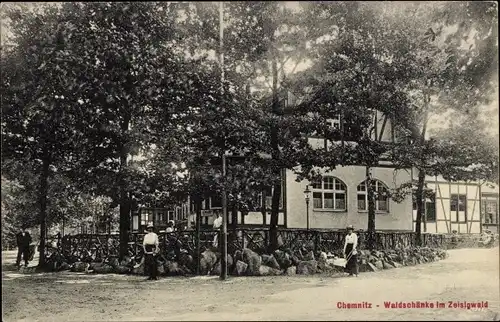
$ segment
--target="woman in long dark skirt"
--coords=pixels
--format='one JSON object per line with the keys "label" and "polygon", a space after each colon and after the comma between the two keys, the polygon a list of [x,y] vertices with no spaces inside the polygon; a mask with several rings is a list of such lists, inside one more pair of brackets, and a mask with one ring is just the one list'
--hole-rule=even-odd
{"label": "woman in long dark skirt", "polygon": [[348,260],[346,264],[345,270],[349,273],[349,276],[358,276],[358,269],[357,252],[358,238],[356,234],[354,233],[354,229],[352,225],[347,226],[347,234],[345,240],[344,250],[343,253],[344,257]]}

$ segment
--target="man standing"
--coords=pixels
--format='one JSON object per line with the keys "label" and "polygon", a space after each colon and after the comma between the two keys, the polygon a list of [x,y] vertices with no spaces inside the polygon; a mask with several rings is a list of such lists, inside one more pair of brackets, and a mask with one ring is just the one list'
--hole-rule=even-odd
{"label": "man standing", "polygon": [[16,263],[16,266],[20,267],[21,257],[22,256],[26,267],[28,266],[29,254],[29,247],[32,240],[31,236],[30,236],[29,232],[26,231],[26,227],[23,226],[20,231],[16,236],[18,251]]}
{"label": "man standing", "polygon": [[154,231],[154,226],[150,223],[147,227],[148,233],[144,237],[143,245],[144,249],[145,259],[145,268],[149,276],[147,280],[157,280],[157,266],[156,255],[159,249],[159,242],[158,235]]}

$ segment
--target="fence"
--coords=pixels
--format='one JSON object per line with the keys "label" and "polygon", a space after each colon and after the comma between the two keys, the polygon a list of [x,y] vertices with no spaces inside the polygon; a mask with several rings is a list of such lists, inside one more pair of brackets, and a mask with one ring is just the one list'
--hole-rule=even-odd
{"label": "fence", "polygon": [[[49,249],[59,249],[61,254],[70,262],[79,261],[98,261],[111,257],[118,256],[119,248],[119,234],[80,234],[76,235],[68,235],[61,238],[47,237],[47,257],[54,253]],[[286,249],[291,251],[306,250],[332,252],[340,252],[343,247],[345,233],[341,231],[286,229],[279,229],[278,234],[278,242],[281,249]],[[228,253],[232,254],[237,250],[248,248],[260,254],[266,253],[270,239],[269,229],[239,229],[228,231]],[[165,258],[178,258],[181,252],[190,254],[196,259],[198,255],[195,230],[170,233],[159,233],[160,251]],[[375,237],[375,249],[380,250],[415,247],[415,233],[409,232],[376,232]],[[434,234],[422,234],[422,246],[440,248],[446,248],[451,242],[449,236]],[[144,233],[129,233],[128,253],[129,257],[142,257],[142,244]],[[214,237],[220,232],[212,230],[200,230],[199,243],[200,252],[209,249],[216,250],[213,245]],[[358,232],[359,249],[364,249],[368,236],[368,232]]]}

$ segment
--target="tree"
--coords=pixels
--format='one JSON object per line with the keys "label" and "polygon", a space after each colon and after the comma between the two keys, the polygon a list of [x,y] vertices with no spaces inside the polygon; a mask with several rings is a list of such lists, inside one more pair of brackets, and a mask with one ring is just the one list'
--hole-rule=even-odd
{"label": "tree", "polygon": [[[53,173],[67,164],[68,159],[80,149],[79,133],[72,130],[78,127],[80,120],[78,110],[73,109],[67,103],[71,97],[70,93],[75,84],[62,65],[66,55],[64,48],[64,34],[61,29],[59,10],[55,7],[45,6],[31,11],[15,8],[6,11],[6,17],[10,19],[11,42],[2,48],[2,69],[6,76],[2,78],[2,156],[3,160],[12,160],[17,164],[27,164],[39,180],[37,192],[38,198],[40,233],[40,247],[44,250],[49,186],[49,181]],[[45,257],[41,255],[39,265],[43,265]]]}
{"label": "tree", "polygon": [[[424,190],[426,173],[443,174],[451,178],[459,178],[461,174],[467,174],[456,167],[435,167],[434,161],[450,151],[450,141],[446,145],[443,140],[438,146],[435,141],[427,139],[429,121],[433,116],[448,113],[452,115],[468,114],[470,118],[475,118],[477,114],[474,110],[491,99],[493,90],[497,86],[493,80],[498,74],[497,68],[498,64],[497,25],[497,11],[496,4],[491,2],[464,2],[462,3],[448,3],[430,7],[423,5],[416,8],[416,16],[424,15],[426,19],[409,22],[405,19],[405,25],[412,28],[416,33],[410,36],[407,41],[412,52],[411,59],[416,67],[413,78],[406,86],[407,93],[412,102],[411,108],[400,118],[408,132],[412,145],[401,145],[396,151],[396,158],[399,164],[405,167],[414,166],[418,171],[418,181],[416,190],[417,210],[417,221],[416,225],[417,243],[421,241],[421,223],[425,205]],[[474,158],[479,156],[475,152],[468,156],[462,155],[460,165],[465,166],[475,163]],[[467,152],[462,148],[454,146],[453,151]],[[402,16],[407,17],[407,11],[402,10]],[[450,170],[459,170],[451,175]],[[464,130],[466,127],[452,129]],[[453,160],[458,160],[456,155]]]}

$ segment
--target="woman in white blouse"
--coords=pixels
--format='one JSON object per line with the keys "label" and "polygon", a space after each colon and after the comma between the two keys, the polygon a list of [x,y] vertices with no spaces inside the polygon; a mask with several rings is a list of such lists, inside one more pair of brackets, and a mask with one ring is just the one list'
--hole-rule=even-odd
{"label": "woman in white blouse", "polygon": [[349,276],[358,276],[357,248],[358,242],[358,236],[354,233],[354,229],[352,225],[347,226],[347,234],[345,240],[344,248],[343,253],[344,256],[347,260],[346,266],[346,270],[349,274]]}

